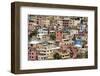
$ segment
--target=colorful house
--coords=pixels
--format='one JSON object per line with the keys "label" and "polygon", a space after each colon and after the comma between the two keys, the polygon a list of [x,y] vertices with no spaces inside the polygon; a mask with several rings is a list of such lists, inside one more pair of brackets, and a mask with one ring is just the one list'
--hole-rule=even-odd
{"label": "colorful house", "polygon": [[38,60],[46,60],[47,58],[46,54],[44,53],[39,53],[38,56]]}
{"label": "colorful house", "polygon": [[78,49],[74,47],[71,47],[72,54],[72,58],[77,58],[78,53]]}
{"label": "colorful house", "polygon": [[66,59],[71,58],[70,56],[70,52],[60,52],[61,57],[62,59]]}
{"label": "colorful house", "polygon": [[38,31],[37,38],[41,39],[41,40],[48,35],[48,31],[47,28],[41,28],[43,29],[38,29]]}
{"label": "colorful house", "polygon": [[29,47],[31,48],[28,49],[28,60],[37,60],[37,53],[36,48]]}
{"label": "colorful house", "polygon": [[64,19],[63,21],[63,25],[64,27],[68,27],[70,24],[70,20],[69,19],[67,20]]}
{"label": "colorful house", "polygon": [[38,60],[52,60],[53,58],[53,54],[54,52],[59,50],[61,48],[53,45],[49,45],[47,46],[42,47],[44,48],[39,48],[37,49],[38,53]]}
{"label": "colorful house", "polygon": [[61,47],[61,51],[66,51],[67,49],[67,45],[66,44],[62,44]]}
{"label": "colorful house", "polygon": [[56,34],[56,41],[60,41],[58,42],[62,41],[62,32],[61,31],[57,31]]}

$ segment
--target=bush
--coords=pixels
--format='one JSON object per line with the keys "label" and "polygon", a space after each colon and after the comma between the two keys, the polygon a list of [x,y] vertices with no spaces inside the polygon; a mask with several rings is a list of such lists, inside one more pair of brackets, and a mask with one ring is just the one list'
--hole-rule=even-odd
{"label": "bush", "polygon": [[54,59],[61,59],[61,55],[58,53],[56,53],[53,55]]}
{"label": "bush", "polygon": [[53,40],[57,39],[56,38],[56,34],[55,33],[51,33],[50,35],[50,39]]}

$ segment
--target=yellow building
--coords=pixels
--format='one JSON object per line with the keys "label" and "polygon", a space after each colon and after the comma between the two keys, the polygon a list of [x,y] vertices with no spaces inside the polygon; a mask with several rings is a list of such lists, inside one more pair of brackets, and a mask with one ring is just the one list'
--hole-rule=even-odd
{"label": "yellow building", "polygon": [[68,51],[69,52],[65,51],[67,52],[62,52],[58,53],[60,54],[62,59],[66,59],[70,58],[70,52]]}

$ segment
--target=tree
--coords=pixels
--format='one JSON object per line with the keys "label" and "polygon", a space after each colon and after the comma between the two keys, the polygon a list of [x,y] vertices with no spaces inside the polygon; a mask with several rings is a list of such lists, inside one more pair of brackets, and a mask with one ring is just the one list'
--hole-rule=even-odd
{"label": "tree", "polygon": [[56,36],[55,33],[51,33],[50,35],[50,39],[55,40]]}
{"label": "tree", "polygon": [[36,31],[38,30],[34,30],[33,32],[32,30],[32,34],[31,32],[29,36],[28,37],[29,42],[30,41],[32,37],[32,36],[36,36],[38,32]]}
{"label": "tree", "polygon": [[61,55],[58,53],[56,53],[53,55],[54,59],[61,59]]}
{"label": "tree", "polygon": [[31,35],[32,33],[32,37],[33,35],[36,36],[37,34],[37,30],[33,30],[35,31],[32,31]]}
{"label": "tree", "polygon": [[85,58],[88,58],[88,51],[86,51],[85,54]]}
{"label": "tree", "polygon": [[77,57],[78,58],[88,58],[88,51],[83,52],[85,53],[80,52]]}

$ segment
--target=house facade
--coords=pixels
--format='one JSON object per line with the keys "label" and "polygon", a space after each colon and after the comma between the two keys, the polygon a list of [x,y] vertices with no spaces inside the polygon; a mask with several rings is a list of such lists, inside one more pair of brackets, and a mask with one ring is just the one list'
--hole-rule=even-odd
{"label": "house facade", "polygon": [[62,32],[60,31],[56,31],[56,41],[62,41]]}
{"label": "house facade", "polygon": [[38,29],[38,31],[37,38],[41,40],[44,39],[46,39],[46,37],[48,34],[48,30],[45,28],[40,28],[42,29]]}
{"label": "house facade", "polygon": [[37,52],[36,48],[29,48],[28,53],[28,60],[37,60]]}

